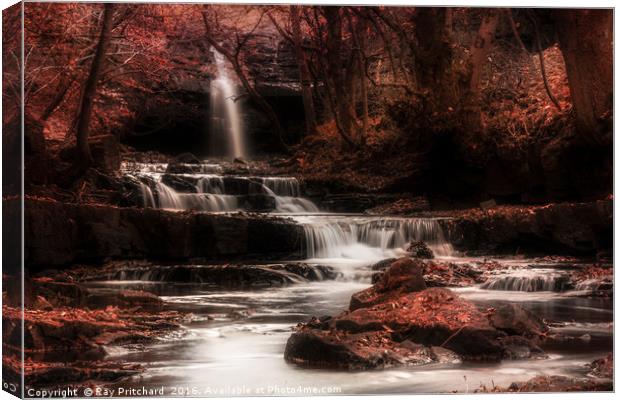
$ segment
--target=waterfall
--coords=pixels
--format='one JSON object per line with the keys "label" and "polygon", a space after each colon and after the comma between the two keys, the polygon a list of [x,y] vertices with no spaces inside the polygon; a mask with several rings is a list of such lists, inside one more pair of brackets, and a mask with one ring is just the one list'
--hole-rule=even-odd
{"label": "waterfall", "polygon": [[156,206],[155,200],[153,194],[153,193],[150,187],[142,182],[139,182],[139,187],[144,208],[155,208]]}
{"label": "waterfall", "polygon": [[301,220],[304,229],[307,258],[385,258],[394,256],[398,251],[403,252],[407,244],[412,241],[425,241],[437,256],[450,256],[453,252],[452,246],[446,241],[439,223],[433,219],[405,218],[371,219],[361,219],[353,220],[349,218],[338,221],[315,221]]}
{"label": "waterfall", "polygon": [[222,194],[225,192],[224,181],[222,176],[214,175],[210,175],[199,178],[196,186],[199,193],[203,193]]}
{"label": "waterfall", "polygon": [[[123,171],[134,183],[140,192],[141,202],[141,207],[148,207],[181,210],[212,211],[238,211],[245,204],[255,204],[247,201],[253,198],[260,204],[268,204],[253,195],[273,196],[275,206],[272,212],[292,214],[315,213],[319,212],[318,207],[311,201],[302,197],[301,185],[295,177],[270,177],[225,175],[219,174],[221,167],[216,164],[186,164],[184,168],[191,168],[190,172],[177,173],[169,172],[166,164],[123,163]],[[180,184],[180,191],[175,190],[175,182]],[[151,182],[150,186],[144,182]],[[184,193],[189,191],[194,193]]]}
{"label": "waterfall", "polygon": [[319,212],[318,207],[310,200],[299,197],[275,196],[276,206],[276,211],[282,213],[310,213]]}
{"label": "waterfall", "polygon": [[236,196],[219,194],[205,193],[180,193],[161,182],[156,183],[156,190],[158,197],[158,204],[159,208],[182,210],[211,211],[233,211],[238,209],[238,200]]}
{"label": "waterfall", "polygon": [[227,154],[233,158],[239,158],[248,156],[244,141],[240,107],[237,101],[238,95],[235,85],[229,78],[224,56],[211,47],[211,51],[214,57],[217,69],[217,78],[211,82],[210,89],[211,123],[211,133],[221,137],[225,137],[229,147]]}
{"label": "waterfall", "polygon": [[259,178],[263,186],[268,189],[276,195],[280,196],[293,197],[300,197],[301,193],[299,181],[295,178],[291,177],[266,177],[262,178]]}
{"label": "waterfall", "polygon": [[517,291],[524,292],[557,291],[562,291],[567,289],[567,279],[566,275],[560,274],[552,270],[545,270],[537,269],[535,270],[524,270],[511,273],[489,280],[480,286],[481,289],[490,290]]}

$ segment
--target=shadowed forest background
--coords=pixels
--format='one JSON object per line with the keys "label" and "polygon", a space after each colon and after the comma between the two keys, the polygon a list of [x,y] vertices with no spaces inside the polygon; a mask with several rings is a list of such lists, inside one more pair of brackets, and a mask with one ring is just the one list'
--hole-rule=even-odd
{"label": "shadowed forest background", "polygon": [[[214,76],[212,45],[223,52],[243,90],[235,101],[243,103],[253,155],[280,153],[288,157],[287,166],[305,176],[319,177],[370,191],[403,191],[460,201],[493,199],[511,203],[594,198],[611,193],[612,14],[605,10],[350,7],[151,5],[50,4],[27,3],[25,95],[28,154],[31,164],[27,184],[53,183],[65,189],[76,185],[87,165],[112,170],[117,166],[97,157],[100,152],[122,154],[134,149],[172,154],[190,151],[202,156],[217,154],[209,137],[209,82]],[[5,24],[4,41],[8,48],[18,39],[19,27]],[[5,81],[18,71],[10,56],[6,61]],[[17,112],[4,113],[4,125],[16,124]],[[8,97],[19,88],[8,85],[3,92]],[[72,167],[78,154],[81,168]]]}

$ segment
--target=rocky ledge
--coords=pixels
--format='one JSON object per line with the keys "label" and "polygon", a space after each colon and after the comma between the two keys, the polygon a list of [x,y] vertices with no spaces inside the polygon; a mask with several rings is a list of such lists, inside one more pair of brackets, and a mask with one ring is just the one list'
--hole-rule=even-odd
{"label": "rocky ledge", "polygon": [[[2,328],[4,337],[3,348],[4,373],[17,379],[21,371],[21,356],[22,334],[25,357],[24,371],[29,385],[46,385],[82,382],[92,380],[103,382],[112,382],[143,371],[139,364],[109,361],[106,357],[110,347],[120,347],[130,350],[141,349],[145,344],[158,341],[171,334],[182,332],[180,324],[190,322],[193,318],[191,314],[164,310],[163,301],[154,294],[133,290],[118,290],[114,293],[105,294],[85,288],[81,284],[69,281],[58,281],[46,277],[25,280],[26,294],[23,312],[21,307],[17,306],[8,292],[3,292]],[[5,287],[11,277],[5,276]]]}
{"label": "rocky ledge", "polygon": [[374,286],[352,296],[350,309],[338,316],[315,318],[305,324],[300,324],[287,342],[284,358],[289,362],[309,367],[352,369],[371,369],[405,365],[417,365],[440,362],[455,363],[463,360],[478,361],[497,361],[507,358],[545,357],[539,346],[549,329],[539,318],[517,305],[508,305],[501,308],[480,311],[472,304],[445,288],[427,288],[423,278],[423,263],[419,260],[405,258],[394,261]]}
{"label": "rocky ledge", "polygon": [[[254,214],[239,214],[221,215],[191,212],[179,212],[150,209],[120,208],[112,206],[62,203],[57,201],[26,198],[24,211],[25,263],[32,270],[81,262],[96,263],[111,259],[135,259],[178,260],[199,259],[206,261],[245,259],[257,255],[263,258],[276,257],[280,259],[299,259],[303,252],[302,227],[287,219]],[[10,201],[15,203],[15,207],[7,207],[7,212],[19,213],[18,199]]]}
{"label": "rocky ledge", "polygon": [[160,265],[145,261],[113,261],[100,266],[79,266],[67,271],[61,271],[54,275],[54,279],[64,281],[78,280],[83,282],[88,281],[145,281],[179,283],[203,285],[214,285],[220,288],[230,289],[271,287],[303,282],[336,279],[339,275],[333,267],[321,265],[313,265],[305,263],[266,264],[253,265],[239,264],[205,265]]}
{"label": "rocky ledge", "polygon": [[471,253],[490,254],[514,253],[545,254],[552,252],[559,254],[583,254],[592,255],[609,252],[613,245],[613,200],[600,200],[586,203],[558,203],[541,206],[496,206],[490,209],[453,210],[448,213],[434,212],[432,216],[449,215],[450,219],[445,219],[440,221],[450,241],[456,249]]}
{"label": "rocky ledge", "polygon": [[610,353],[607,357],[595,360],[591,363],[584,366],[583,371],[586,376],[578,377],[571,377],[554,375],[550,376],[546,375],[537,376],[525,382],[514,382],[506,388],[498,387],[489,388],[484,386],[477,390],[478,393],[499,392],[580,392],[605,391],[613,391],[613,354]]}

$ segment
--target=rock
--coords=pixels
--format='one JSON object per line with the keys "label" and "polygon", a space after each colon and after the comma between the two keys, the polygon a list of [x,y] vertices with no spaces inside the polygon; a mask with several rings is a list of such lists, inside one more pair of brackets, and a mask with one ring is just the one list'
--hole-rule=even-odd
{"label": "rock", "polygon": [[89,139],[89,144],[95,167],[101,169],[106,172],[115,172],[119,170],[121,161],[120,152],[120,147],[118,139],[113,135],[102,135],[98,136],[95,136]]}
{"label": "rock", "polygon": [[187,153],[182,153],[176,156],[173,162],[175,163],[184,164],[201,164],[202,162],[200,159],[193,154],[192,153],[186,152]]}
{"label": "rock", "polygon": [[544,335],[549,329],[547,325],[538,317],[527,310],[516,304],[507,304],[499,307],[491,314],[489,318],[491,325],[500,330],[505,332],[510,335],[537,336]]}
{"label": "rock", "polygon": [[[27,360],[24,365],[26,372],[24,378],[33,388],[46,387],[53,387],[65,385],[67,381],[76,384],[90,382],[115,382],[120,380],[142,372],[144,368],[138,364],[130,364],[111,361],[81,361],[69,363],[63,362],[51,362],[36,360]],[[81,397],[87,397],[86,392],[76,387],[74,396]],[[12,371],[18,378],[21,374],[21,367],[16,371]],[[83,384],[85,389],[88,384]],[[69,396],[71,396],[71,390],[69,390]]]}
{"label": "rock", "polygon": [[471,264],[466,264],[448,263],[441,261],[428,261],[424,263],[424,280],[428,287],[460,287],[471,286],[475,284],[484,282],[483,272],[479,267],[475,267]]}
{"label": "rock", "polygon": [[591,375],[601,378],[612,379],[614,374],[613,373],[614,366],[613,361],[613,353],[609,353],[606,357],[599,359],[595,360],[587,366],[591,369]]}
{"label": "rock", "polygon": [[182,153],[177,156],[168,163],[165,173],[170,174],[214,173],[220,173],[220,168],[214,165],[204,164],[201,160],[191,153]]}
{"label": "rock", "polygon": [[34,272],[38,268],[46,268],[78,262],[93,263],[111,258],[140,259],[147,257],[155,259],[184,260],[199,258],[206,260],[218,260],[224,258],[242,258],[260,254],[287,259],[299,259],[304,253],[302,227],[289,220],[269,216],[247,215],[221,215],[148,209],[122,208],[106,206],[67,204],[54,201],[26,199],[24,224],[25,246],[25,263]]}
{"label": "rock", "polygon": [[[86,291],[79,284],[71,282],[62,282],[54,281],[48,278],[35,278],[30,281],[30,286],[29,291],[31,296],[40,297],[54,307],[76,307],[84,304],[87,295]],[[25,306],[28,307],[29,303],[27,299]],[[34,308],[39,309],[35,304]]]}
{"label": "rock", "polygon": [[290,264],[278,265],[273,265],[272,268],[277,269],[283,269],[311,281],[333,280],[341,276],[341,273],[335,271],[333,267],[322,265],[311,265],[303,263],[288,263]]}
{"label": "rock", "polygon": [[435,346],[430,346],[432,359],[440,363],[447,364],[458,364],[462,362],[461,357],[456,353],[443,347]]}
{"label": "rock", "polygon": [[402,294],[424,290],[426,287],[422,273],[423,264],[418,260],[413,260],[409,258],[401,258],[391,264],[391,265],[383,274],[374,286],[352,295],[349,308],[352,312],[357,309],[371,306],[385,301],[390,298],[396,298]]}
{"label": "rock", "polygon": [[244,196],[242,209],[252,212],[270,212],[275,210],[276,206],[276,202],[275,197],[270,195],[264,194],[252,194]]}
{"label": "rock", "polygon": [[[24,332],[24,348],[28,351],[42,352],[57,351],[77,351],[99,349],[101,345],[135,343],[137,339],[141,342],[150,340],[158,334],[178,328],[179,314],[170,312],[166,313],[148,314],[138,312],[134,310],[126,311],[110,308],[103,310],[92,310],[64,307],[46,311],[34,309],[27,309],[23,310]],[[21,333],[22,309],[3,306],[3,334],[10,337]]]}
{"label": "rock", "polygon": [[110,306],[115,306],[121,308],[137,308],[148,311],[159,311],[163,309],[163,301],[157,296],[148,292],[133,290],[109,291],[100,290],[90,290],[86,302],[89,308],[95,309],[100,308],[106,308]]}
{"label": "rock", "polygon": [[187,193],[197,193],[197,188],[195,183],[195,179],[187,178],[183,176],[177,175],[168,174],[164,174],[161,179],[162,183],[163,183],[178,192]]}
{"label": "rock", "polygon": [[584,203],[559,203],[542,206],[499,206],[486,212],[479,210],[467,210],[456,217],[439,221],[453,246],[458,250],[474,250],[479,254],[498,253],[514,254],[518,250],[523,253],[554,252],[561,254],[586,254],[595,255],[597,252],[612,248],[613,238],[613,203],[610,199]]}
{"label": "rock", "polygon": [[522,336],[508,336],[500,339],[504,350],[503,358],[508,359],[519,359],[540,358],[544,358],[546,357],[543,351],[529,339]]}
{"label": "rock", "polygon": [[[581,392],[604,391],[613,391],[613,381],[604,381],[589,379],[553,375],[555,376],[537,376],[525,382],[514,382],[507,388],[495,388],[494,392],[534,392],[538,393],[543,392]],[[482,389],[483,392],[488,390]]]}
{"label": "rock", "polygon": [[286,343],[284,355],[286,361],[303,366],[317,368],[332,368],[356,370],[374,369],[406,365],[423,365],[433,362],[429,349],[424,346],[416,346],[412,348],[405,346],[399,346],[390,340],[375,333],[353,334],[342,333],[341,335],[332,336],[327,332],[317,330],[294,332]]}
{"label": "rock", "polygon": [[406,293],[420,291],[426,288],[422,275],[423,269],[423,265],[421,262],[407,258],[401,258],[394,262],[386,271],[379,282],[374,286],[378,292],[391,292]]}
{"label": "rock", "polygon": [[437,362],[455,363],[461,359],[472,360],[500,360],[504,350],[500,339],[507,336],[491,326],[487,317],[473,305],[446,289],[430,288],[422,291],[405,293],[399,296],[393,296],[370,307],[356,309],[320,323],[302,324],[289,340],[285,354],[286,359],[296,364],[319,367],[358,369]]}
{"label": "rock", "polygon": [[407,247],[406,252],[410,253],[411,257],[425,259],[430,259],[434,258],[434,253],[426,243],[421,241],[412,241]]}
{"label": "rock", "polygon": [[389,258],[380,261],[372,265],[371,268],[372,271],[379,271],[383,272],[391,266],[397,259],[395,258]]}
{"label": "rock", "polygon": [[[291,263],[289,264],[275,264],[253,265],[236,264],[220,265],[179,265],[165,266],[148,264],[141,266],[112,265],[107,268],[97,268],[79,272],[81,279],[86,281],[93,280],[137,280],[159,282],[209,284],[224,288],[263,287],[280,286],[307,281],[317,281],[336,278],[338,275],[331,266],[315,266],[302,263]],[[105,304],[107,300],[104,293],[91,293],[91,297],[96,294],[105,298],[99,303]],[[119,302],[113,302],[109,304],[116,304]]]}
{"label": "rock", "polygon": [[389,258],[384,260],[383,260],[376,263],[372,265],[370,269],[373,271],[377,271],[378,272],[372,274],[371,280],[373,284],[377,283],[380,279],[384,272],[393,262],[397,260],[396,258]]}

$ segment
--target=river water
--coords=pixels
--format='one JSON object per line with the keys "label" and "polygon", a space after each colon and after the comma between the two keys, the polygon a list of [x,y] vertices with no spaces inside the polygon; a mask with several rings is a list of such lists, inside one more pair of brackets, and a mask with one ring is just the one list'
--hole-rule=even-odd
{"label": "river water", "polygon": [[[318,208],[297,200],[302,194],[296,181],[278,179],[278,183],[252,178],[265,186],[265,191],[281,198],[276,213],[291,215],[304,226],[309,256],[305,262],[331,266],[342,274],[338,279],[257,290],[223,290],[211,286],[174,284],[169,282],[111,281],[89,283],[93,286],[111,288],[139,288],[161,295],[168,309],[194,313],[194,320],[160,341],[135,350],[109,348],[109,359],[141,363],[146,369],[144,373],[111,386],[117,388],[134,386],[165,387],[167,395],[221,396],[276,395],[470,392],[481,387],[506,386],[515,381],[523,381],[540,374],[583,376],[586,364],[609,353],[612,348],[613,314],[611,300],[580,298],[574,292],[556,290],[566,265],[538,259],[495,259],[514,268],[498,273],[492,284],[455,289],[461,295],[483,308],[496,306],[506,302],[517,302],[554,325],[554,329],[581,338],[575,345],[545,349],[549,358],[487,363],[446,364],[359,372],[307,369],[286,363],[283,356],[286,342],[296,324],[307,321],[311,316],[335,315],[348,308],[351,294],[370,286],[370,265],[383,259],[403,255],[405,244],[414,239],[428,242],[438,257],[455,262],[474,262],[482,260],[462,257],[452,249],[435,220],[425,219],[318,214]],[[225,186],[198,184],[202,189],[190,196],[226,196]],[[162,172],[151,166],[141,168],[141,175],[161,185]],[[157,206],[158,193],[151,193],[154,199],[150,206]],[[227,211],[208,208],[206,212]]]}

